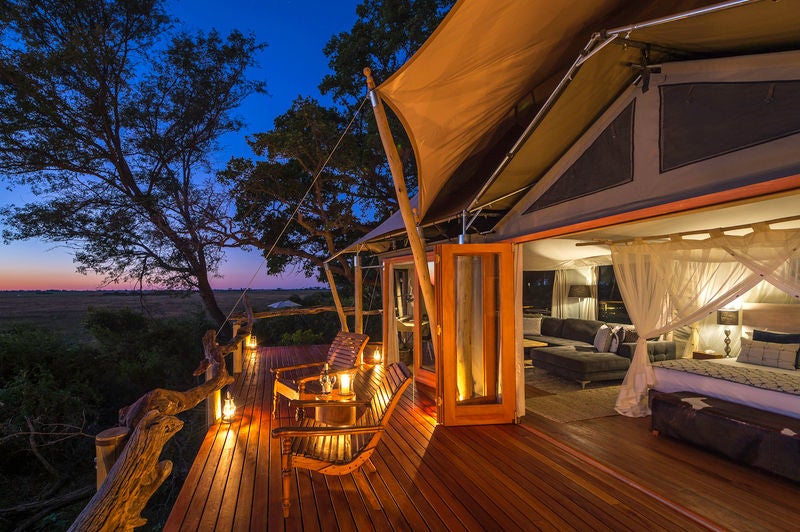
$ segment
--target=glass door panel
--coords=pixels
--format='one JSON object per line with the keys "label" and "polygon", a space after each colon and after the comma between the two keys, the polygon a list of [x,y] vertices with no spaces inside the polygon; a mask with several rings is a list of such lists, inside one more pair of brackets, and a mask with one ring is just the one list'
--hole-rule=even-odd
{"label": "glass door panel", "polygon": [[413,371],[416,381],[434,387],[436,383],[435,376],[435,360],[430,323],[413,264],[407,256],[403,258],[387,261],[389,274],[387,292],[390,296],[386,302],[387,315],[384,334],[388,359],[402,361]]}
{"label": "glass door panel", "polygon": [[441,407],[438,419],[446,425],[513,423],[516,397],[513,312],[513,264],[510,244],[475,244],[470,245],[443,245],[436,247],[439,258],[436,273],[437,311],[441,328],[441,363],[438,369],[441,385],[437,393]]}

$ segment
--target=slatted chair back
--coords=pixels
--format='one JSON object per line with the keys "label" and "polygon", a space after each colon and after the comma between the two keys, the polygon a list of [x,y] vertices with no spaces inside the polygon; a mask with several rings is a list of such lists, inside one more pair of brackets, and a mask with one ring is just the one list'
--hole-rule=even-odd
{"label": "slatted chair back", "polygon": [[346,332],[340,331],[335,338],[329,349],[327,357],[327,361],[330,371],[335,372],[350,369],[360,364],[363,351],[369,339],[365,334]]}
{"label": "slatted chair back", "polygon": [[297,399],[307,383],[315,381],[318,377],[324,364],[328,363],[330,372],[336,372],[351,369],[360,364],[363,352],[369,339],[366,334],[339,331],[330,346],[325,360],[306,363],[300,363],[270,369],[274,376],[273,387],[273,416],[277,415],[278,396],[282,395],[290,399]]}
{"label": "slatted chair back", "polygon": [[[293,468],[302,468],[328,475],[346,475],[366,464],[374,471],[369,459],[376,448],[393,412],[407,387],[411,382],[411,372],[401,361],[387,366],[378,365],[360,368],[354,383],[355,397],[365,403],[354,425],[342,427],[325,425],[312,418],[305,418],[300,425],[273,429],[272,435],[282,439],[283,508],[285,518],[289,513],[289,497],[291,486],[290,476]],[[333,404],[324,401],[325,408],[348,407],[346,403]],[[309,406],[311,402],[304,402],[304,406]]]}

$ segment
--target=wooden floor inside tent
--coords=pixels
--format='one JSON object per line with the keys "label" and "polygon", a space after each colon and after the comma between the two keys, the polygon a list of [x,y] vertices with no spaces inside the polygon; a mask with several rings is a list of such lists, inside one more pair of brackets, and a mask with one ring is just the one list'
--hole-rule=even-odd
{"label": "wooden floor inside tent", "polygon": [[[409,387],[372,459],[376,472],[362,470],[338,478],[298,470],[293,472],[291,516],[285,521],[281,511],[280,454],[278,442],[270,438],[272,389],[269,369],[301,356],[309,360],[323,360],[328,346],[259,348],[257,356],[248,359],[234,386],[239,413],[232,424],[216,424],[209,429],[164,530],[218,531],[235,530],[561,530],[785,530],[800,521],[800,485],[732,463],[723,458],[670,439],[651,436],[648,418],[634,419],[616,416],[559,424],[529,413],[521,424],[475,427],[437,427],[434,404],[428,389]],[[278,423],[288,423],[289,412],[283,400]]]}

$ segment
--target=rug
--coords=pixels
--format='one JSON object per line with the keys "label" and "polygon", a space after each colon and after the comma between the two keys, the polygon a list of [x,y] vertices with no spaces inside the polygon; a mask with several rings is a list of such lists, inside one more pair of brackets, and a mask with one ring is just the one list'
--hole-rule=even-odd
{"label": "rug", "polygon": [[[525,381],[526,385],[534,387],[544,392],[556,394],[578,391],[582,389],[580,383],[574,380],[566,379],[553,374],[545,370],[528,367],[525,370]],[[593,381],[586,385],[586,389],[603,388],[617,384],[621,381]]]}
{"label": "rug", "polygon": [[583,390],[531,398],[526,400],[526,410],[533,413],[559,423],[565,423],[610,416],[618,415],[614,408],[620,386],[610,386],[602,388]]}

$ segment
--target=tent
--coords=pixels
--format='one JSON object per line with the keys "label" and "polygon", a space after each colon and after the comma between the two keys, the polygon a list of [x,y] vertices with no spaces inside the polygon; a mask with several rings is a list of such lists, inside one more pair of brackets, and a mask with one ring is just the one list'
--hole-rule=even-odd
{"label": "tent", "polygon": [[618,95],[638,79],[646,79],[655,66],[669,61],[731,56],[797,47],[799,38],[800,6],[797,0],[771,1],[734,1],[717,4],[706,1],[564,1],[469,0],[457,3],[430,39],[405,65],[377,88],[383,100],[397,113],[412,139],[418,166],[419,212],[424,224],[458,215],[464,208],[471,212],[483,209],[508,211],[574,143]]}
{"label": "tent", "polygon": [[[550,237],[588,238],[603,241],[628,238],[640,229],[620,222],[670,216],[668,230],[649,234],[668,241],[684,221],[690,230],[715,227],[717,214],[765,195],[791,194],[787,203],[770,196],[770,208],[736,210],[733,216],[754,223],[799,214],[800,162],[796,148],[800,135],[800,0],[739,0],[717,3],[698,1],[637,2],[633,1],[565,2],[459,1],[419,52],[376,90],[395,112],[411,137],[417,161],[421,226],[430,226],[462,215],[492,212],[496,223],[480,237],[483,242],[504,241],[518,244]],[[581,256],[553,257],[552,264],[580,261]],[[696,215],[675,219],[674,213],[704,209]]]}

